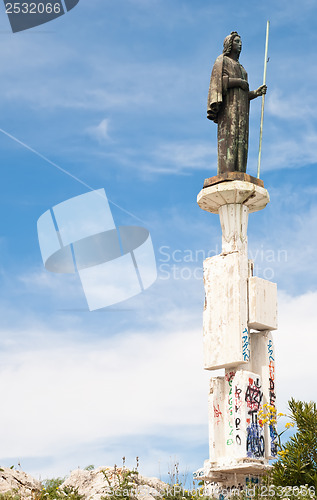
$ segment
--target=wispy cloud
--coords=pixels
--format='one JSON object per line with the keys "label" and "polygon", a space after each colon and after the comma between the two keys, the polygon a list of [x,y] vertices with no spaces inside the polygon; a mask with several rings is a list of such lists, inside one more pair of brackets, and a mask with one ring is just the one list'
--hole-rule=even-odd
{"label": "wispy cloud", "polygon": [[[315,327],[317,319],[316,300],[317,302],[317,292],[309,292],[299,296],[291,296],[286,293],[279,293],[279,328],[275,335],[275,339],[277,358],[278,381],[277,385],[280,402],[277,403],[284,409],[286,400],[292,397],[297,399],[309,401],[317,399],[317,393],[312,387],[310,381],[315,379],[316,372],[315,363],[315,354],[317,347],[317,341],[315,333]],[[290,364],[293,366],[290,371]]]}
{"label": "wispy cloud", "polygon": [[217,147],[210,142],[188,140],[159,142],[150,149],[147,145],[143,145],[141,150],[136,152],[136,149],[122,147],[120,144],[115,144],[110,152],[108,147],[108,151],[100,154],[114,159],[124,167],[129,168],[133,167],[134,171],[141,175],[145,174],[168,175],[178,175],[182,176],[187,175],[199,170],[212,172],[216,173],[217,165]]}
{"label": "wispy cloud", "polygon": [[[156,336],[141,335],[131,331],[111,340],[80,343],[65,341],[64,345],[54,346],[55,333],[43,326],[39,334],[45,335],[49,347],[36,350],[32,348],[17,352],[14,347],[1,356],[1,377],[4,389],[2,396],[3,405],[2,424],[0,432],[2,445],[1,451],[2,457],[46,455],[48,449],[54,455],[66,448],[73,447],[78,441],[87,443],[98,439],[104,441],[115,436],[156,432],[157,427],[167,425],[170,431],[181,422],[185,425],[200,425],[204,423],[204,395],[208,381],[200,366],[201,359],[199,342],[200,332],[184,332],[158,331]],[[3,336],[11,335],[11,331],[2,331]],[[14,429],[14,437],[7,429]],[[188,408],[189,398],[192,404]],[[193,388],[189,393],[188,386]],[[23,408],[22,414],[18,408]]]}
{"label": "wispy cloud", "polygon": [[159,173],[172,174],[179,174],[183,175],[191,171],[199,169],[201,170],[210,169],[210,165],[213,165],[216,159],[216,147],[211,145],[211,143],[195,143],[192,141],[185,141],[183,142],[172,142],[159,145],[153,153],[153,163],[146,165],[148,170]]}
{"label": "wispy cloud", "polygon": [[110,140],[109,131],[110,124],[110,120],[106,118],[105,118],[97,125],[89,127],[86,129],[86,133],[96,140],[100,143],[108,142]]}
{"label": "wispy cloud", "polygon": [[313,128],[309,130],[297,130],[296,138],[290,133],[289,135],[281,133],[278,141],[268,143],[263,154],[263,165],[267,171],[274,169],[274,170],[292,168],[298,168],[317,163],[317,152],[316,148],[317,134],[317,129]]}
{"label": "wispy cloud", "polygon": [[[85,446],[93,442],[106,443],[116,436],[120,438],[120,448],[124,435],[129,443],[132,435],[157,434],[157,429],[164,428],[165,437],[175,435],[175,429],[183,433],[200,426],[202,433],[205,425],[209,374],[202,371],[202,342],[200,325],[195,329],[158,329],[151,335],[129,329],[114,338],[78,340],[79,331],[73,333],[73,338],[67,337],[61,342],[62,334],[58,332],[59,343],[56,343],[56,332],[45,325],[29,324],[18,334],[31,341],[28,348],[20,349],[14,340],[1,354],[2,405],[2,424],[0,431],[2,457],[36,457],[47,456],[47,452],[55,456],[62,455],[69,451],[68,467],[74,467],[75,458],[69,450],[77,450],[78,442]],[[303,399],[316,399],[317,395],[310,381],[314,374],[314,357],[317,346],[313,328],[317,320],[314,305],[317,299],[317,293],[309,293],[296,297],[281,293],[280,298],[279,331],[275,333],[278,357],[279,405],[284,407],[288,398],[292,396]],[[7,329],[1,331],[1,339],[15,337],[13,330]],[[45,342],[34,349],[34,341],[45,337]],[[290,375],[289,369],[290,359],[296,367]],[[297,356],[302,348],[306,356]]]}
{"label": "wispy cloud", "polygon": [[303,99],[302,94],[297,93],[283,92],[277,89],[273,89],[268,96],[267,103],[267,110],[270,115],[286,120],[295,120],[298,122],[304,122],[308,119],[315,119],[316,115],[315,111],[317,103],[316,94],[312,92],[308,94],[305,91],[305,99]]}

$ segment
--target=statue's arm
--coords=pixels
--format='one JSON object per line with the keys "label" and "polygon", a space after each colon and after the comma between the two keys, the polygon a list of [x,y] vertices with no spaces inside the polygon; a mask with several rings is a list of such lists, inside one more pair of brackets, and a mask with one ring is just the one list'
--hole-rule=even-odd
{"label": "statue's arm", "polygon": [[249,92],[249,100],[252,100],[256,98],[266,94],[267,90],[267,86],[265,85],[261,85],[258,89]]}
{"label": "statue's arm", "polygon": [[238,87],[242,89],[242,90],[249,91],[249,86],[247,81],[243,79],[239,78],[233,78],[225,75],[224,77],[223,75],[223,86],[225,89],[229,88],[233,88]]}

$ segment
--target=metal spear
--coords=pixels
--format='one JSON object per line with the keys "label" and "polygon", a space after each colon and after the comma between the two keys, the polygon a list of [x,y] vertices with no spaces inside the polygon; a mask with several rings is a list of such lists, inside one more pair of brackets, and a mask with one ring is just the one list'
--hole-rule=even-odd
{"label": "metal spear", "polygon": [[[262,97],[261,117],[260,128],[259,149],[258,159],[257,178],[260,178],[261,157],[262,147],[263,124],[264,116],[265,94],[263,94]],[[267,64],[268,62],[268,48],[269,30],[269,26],[270,24],[269,19],[267,22],[266,37],[265,51],[264,64],[263,85],[267,84],[266,83]]]}

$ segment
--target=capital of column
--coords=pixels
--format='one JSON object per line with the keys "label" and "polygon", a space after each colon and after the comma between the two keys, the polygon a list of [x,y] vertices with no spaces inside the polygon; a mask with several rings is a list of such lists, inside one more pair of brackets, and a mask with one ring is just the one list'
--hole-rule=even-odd
{"label": "capital of column", "polygon": [[268,204],[270,200],[268,191],[265,188],[251,182],[234,180],[232,181],[226,181],[203,188],[198,195],[197,202],[201,209],[215,214],[219,213],[219,208],[225,205],[232,204],[242,204],[248,208],[249,214],[263,209]]}

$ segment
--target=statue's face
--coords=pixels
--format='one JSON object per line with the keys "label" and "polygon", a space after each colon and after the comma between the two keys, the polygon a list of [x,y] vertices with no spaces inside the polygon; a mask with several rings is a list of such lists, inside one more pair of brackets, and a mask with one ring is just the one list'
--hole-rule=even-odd
{"label": "statue's face", "polygon": [[239,36],[235,36],[232,43],[232,51],[239,54],[241,53],[242,46],[242,42],[240,37]]}

